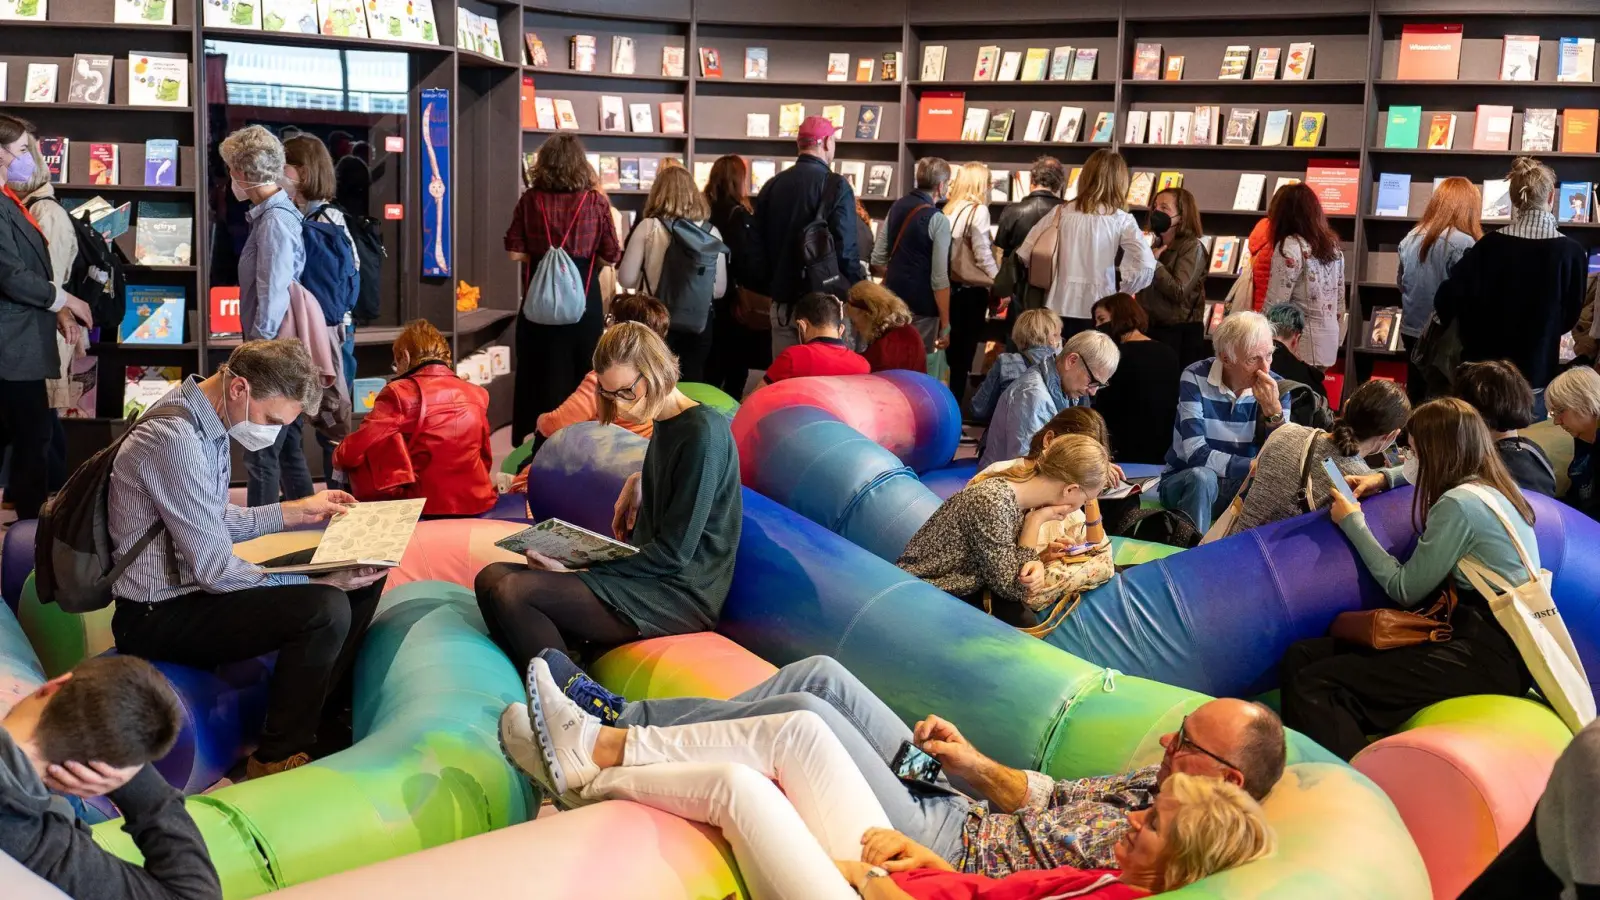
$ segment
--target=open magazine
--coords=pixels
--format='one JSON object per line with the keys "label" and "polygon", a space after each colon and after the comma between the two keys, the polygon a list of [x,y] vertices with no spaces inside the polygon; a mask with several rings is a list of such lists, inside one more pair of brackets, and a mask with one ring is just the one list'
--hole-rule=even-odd
{"label": "open magazine", "polygon": [[1161,479],[1160,475],[1146,477],[1130,478],[1116,488],[1104,491],[1099,495],[1099,499],[1118,499],[1144,493],[1150,493],[1156,490]]}
{"label": "open magazine", "polygon": [[315,575],[350,568],[390,568],[398,565],[414,532],[426,501],[422,499],[362,502],[330,521],[310,563],[263,568],[269,573]]}
{"label": "open magazine", "polygon": [[496,542],[496,546],[522,556],[531,550],[557,561],[572,569],[585,568],[595,564],[625,558],[638,552],[637,548],[601,535],[560,519],[545,520]]}

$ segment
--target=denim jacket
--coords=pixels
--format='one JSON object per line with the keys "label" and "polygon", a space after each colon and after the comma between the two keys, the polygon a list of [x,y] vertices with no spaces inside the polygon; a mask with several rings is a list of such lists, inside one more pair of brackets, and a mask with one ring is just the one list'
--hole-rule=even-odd
{"label": "denim jacket", "polygon": [[999,356],[971,400],[972,413],[978,420],[986,420],[990,418],[1002,393],[1029,367],[1037,364],[1055,353],[1047,346],[1038,346],[1019,353],[1004,353]]}
{"label": "denim jacket", "polygon": [[1074,405],[1084,405],[1091,399],[1086,396],[1075,402],[1065,394],[1056,365],[1056,355],[1052,353],[1024,372],[1002,394],[984,437],[984,447],[978,463],[980,470],[997,461],[1013,459],[1026,455],[1033,437],[1061,410]]}

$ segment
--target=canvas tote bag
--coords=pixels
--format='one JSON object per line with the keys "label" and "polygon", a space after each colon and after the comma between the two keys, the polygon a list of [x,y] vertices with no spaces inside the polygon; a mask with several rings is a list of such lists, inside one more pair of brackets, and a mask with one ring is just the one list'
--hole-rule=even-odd
{"label": "canvas tote bag", "polygon": [[1459,563],[1470,583],[1487,601],[1497,621],[1511,637],[1542,694],[1566,724],[1575,733],[1596,718],[1596,703],[1585,671],[1551,594],[1552,573],[1542,569],[1535,571],[1517,533],[1496,498],[1496,494],[1479,484],[1462,485],[1486,504],[1505,527],[1530,577],[1525,584],[1514,586],[1498,574],[1469,557]]}
{"label": "canvas tote bag", "polygon": [[1254,270],[1246,241],[1246,245],[1241,247],[1241,259],[1239,265],[1239,274],[1225,297],[1227,314],[1252,310],[1254,301]]}

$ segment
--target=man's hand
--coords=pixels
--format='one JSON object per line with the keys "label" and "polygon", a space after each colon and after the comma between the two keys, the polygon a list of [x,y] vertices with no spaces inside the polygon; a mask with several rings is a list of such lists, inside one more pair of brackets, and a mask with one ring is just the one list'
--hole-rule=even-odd
{"label": "man's hand", "polygon": [[1278,384],[1267,371],[1257,371],[1253,377],[1252,390],[1261,413],[1265,417],[1269,418],[1277,416],[1282,413],[1281,399]]}
{"label": "man's hand", "polygon": [[57,329],[69,345],[76,345],[79,341],[82,329],[77,319],[69,309],[63,308],[57,312]]}
{"label": "man's hand", "polygon": [[322,522],[344,513],[359,503],[353,495],[343,491],[328,490],[300,500],[286,502],[281,505],[285,527],[289,527]]}
{"label": "man's hand", "polygon": [[1363,499],[1382,492],[1388,487],[1386,476],[1380,473],[1373,473],[1366,475],[1346,475],[1345,479],[1347,484],[1354,492],[1358,499]]}
{"label": "man's hand", "polygon": [[118,769],[103,762],[95,761],[85,764],[73,761],[49,765],[42,780],[49,789],[87,799],[108,794],[124,785],[134,777],[143,766],[137,765]]}
{"label": "man's hand", "polygon": [[337,570],[311,579],[313,583],[328,585],[348,593],[369,586],[387,575],[388,569],[373,567],[357,567]]}
{"label": "man's hand", "polygon": [[628,541],[635,526],[639,509],[642,505],[642,473],[633,473],[624,483],[614,507],[614,514],[612,526],[615,538],[620,541]]}
{"label": "man's hand", "polygon": [[939,855],[900,832],[891,829],[869,828],[862,837],[862,860],[869,865],[880,867],[892,873],[922,868],[930,868],[953,872],[953,867]]}
{"label": "man's hand", "polygon": [[561,573],[574,572],[561,562],[530,549],[525,552],[529,567],[534,570]]}
{"label": "man's hand", "polygon": [[971,781],[971,776],[985,759],[977,749],[967,741],[956,726],[936,715],[931,715],[917,722],[913,730],[913,740],[916,745],[937,759],[948,773],[964,780]]}
{"label": "man's hand", "polygon": [[84,327],[93,327],[93,317],[91,307],[84,301],[70,294],[66,296],[65,304],[60,311],[67,312]]}

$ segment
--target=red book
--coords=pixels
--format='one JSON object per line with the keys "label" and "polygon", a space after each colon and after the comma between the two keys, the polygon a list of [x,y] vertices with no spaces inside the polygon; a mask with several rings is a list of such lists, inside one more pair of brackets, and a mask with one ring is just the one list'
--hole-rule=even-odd
{"label": "red book", "polygon": [[535,100],[536,96],[533,76],[524,74],[522,78],[520,101],[520,113],[521,127],[525,129],[539,128]]}
{"label": "red book", "polygon": [[113,143],[90,143],[89,148],[89,163],[90,183],[97,185],[115,185],[119,183],[119,158],[117,145]]}
{"label": "red book", "polygon": [[964,112],[964,92],[953,92],[928,91],[923,93],[918,105],[918,116],[917,139],[924,141],[959,141],[961,136]]}
{"label": "red book", "polygon": [[1463,28],[1461,24],[1408,24],[1403,27],[1398,60],[1397,80],[1458,80]]}
{"label": "red book", "polygon": [[1314,159],[1309,161],[1305,179],[1305,183],[1316,193],[1326,215],[1354,214],[1356,210],[1359,178],[1359,160]]}
{"label": "red book", "polygon": [[211,287],[209,295],[209,334],[213,337],[236,335],[242,334],[242,325],[240,315],[240,289],[236,286],[231,287]]}

